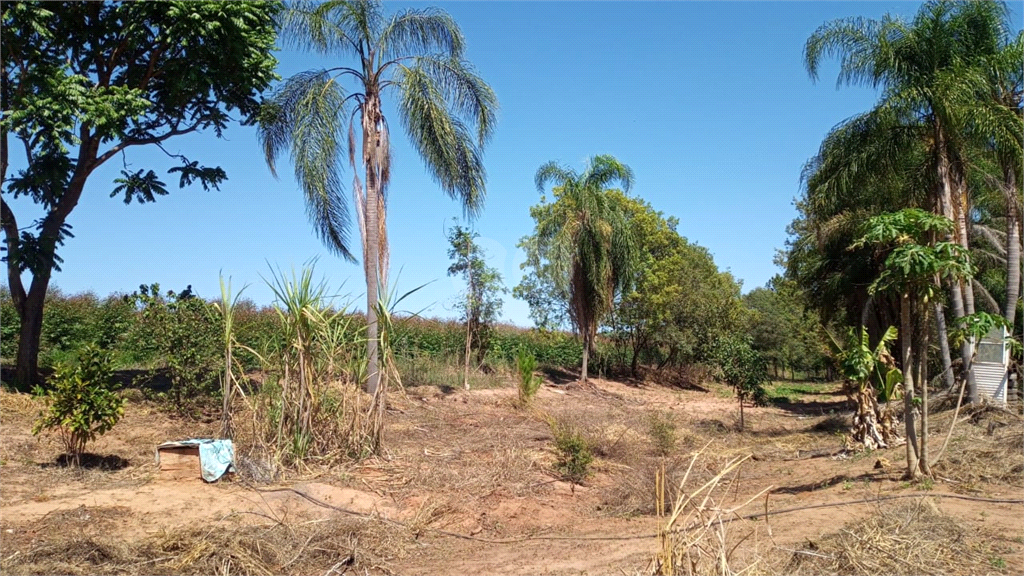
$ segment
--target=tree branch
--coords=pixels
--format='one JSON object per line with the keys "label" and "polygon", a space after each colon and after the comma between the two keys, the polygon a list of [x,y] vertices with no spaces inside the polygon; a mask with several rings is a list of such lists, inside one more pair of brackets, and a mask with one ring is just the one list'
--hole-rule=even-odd
{"label": "tree branch", "polygon": [[93,168],[102,164],[110,158],[126,148],[132,146],[152,144],[159,144],[168,139],[173,137],[190,133],[196,131],[199,127],[198,123],[186,129],[173,129],[162,135],[148,138],[134,139],[128,139],[113,147],[96,158]]}

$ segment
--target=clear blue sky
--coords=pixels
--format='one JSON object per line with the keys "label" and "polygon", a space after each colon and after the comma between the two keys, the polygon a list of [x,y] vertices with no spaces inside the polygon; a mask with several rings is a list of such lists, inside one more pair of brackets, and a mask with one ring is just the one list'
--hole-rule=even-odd
{"label": "clear blue sky", "polygon": [[[532,180],[538,166],[553,159],[579,169],[592,154],[611,154],[632,167],[637,178],[634,193],[668,215],[679,217],[679,233],[710,250],[718,266],[743,281],[744,292],[762,285],[778,271],[771,259],[787,238],[786,227],[793,219],[801,169],[831,126],[873,105],[874,90],[835,87],[835,62],[826,66],[817,84],[810,82],[802,63],[802,48],[809,35],[826,20],[849,16],[879,17],[887,12],[912,18],[917,2],[557,2],[456,2],[452,3],[389,3],[388,9],[437,5],[454,15],[468,41],[468,58],[496,91],[501,105],[498,127],[484,159],[488,175],[486,210],[475,224],[492,265],[500,270],[509,289],[521,280],[519,239],[533,230],[528,208],[540,199]],[[317,271],[361,308],[365,303],[362,268],[329,255],[313,235],[286,159],[279,167],[280,180],[273,179],[262,158],[253,129],[235,125],[219,140],[209,133],[168,142],[168,149],[225,169],[230,177],[220,191],[176,190],[176,178],[164,178],[175,190],[152,204],[127,206],[108,195],[122,162],[116,158],[92,175],[81,202],[69,219],[75,235],[60,252],[65,266],[52,283],[67,292],[130,292],[142,283],[160,282],[164,289],[180,290],[190,283],[202,297],[219,297],[218,271],[233,277],[235,286],[251,284],[245,295],[267,304],[273,297],[259,276],[268,276],[268,262],[286,270],[318,255]],[[461,285],[449,278],[445,228],[462,211],[433,184],[403,134],[396,134],[388,225],[391,239],[392,279],[398,278],[400,292],[431,281],[401,308],[447,318]],[[331,64],[305,54],[280,52],[282,76]],[[137,149],[126,158],[133,168],[154,167],[160,174],[173,164],[158,151]],[[531,325],[526,304],[506,296],[503,319],[524,326]],[[31,221],[31,206],[19,200],[14,208],[22,227]],[[393,108],[387,109],[394,130],[401,130]],[[1020,3],[1013,3],[1014,21],[1020,23]]]}

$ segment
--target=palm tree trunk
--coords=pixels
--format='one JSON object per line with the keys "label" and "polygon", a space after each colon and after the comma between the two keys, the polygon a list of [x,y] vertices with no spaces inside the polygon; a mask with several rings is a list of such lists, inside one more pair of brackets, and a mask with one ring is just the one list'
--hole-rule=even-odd
{"label": "palm tree trunk", "polygon": [[589,330],[584,333],[583,340],[582,365],[580,381],[585,384],[588,380],[588,362],[590,343]]}
{"label": "palm tree trunk", "polygon": [[380,384],[380,374],[378,353],[379,347],[378,320],[377,313],[380,271],[379,267],[380,261],[380,192],[379,167],[377,167],[379,138],[377,123],[380,109],[379,97],[374,98],[372,94],[367,94],[367,98],[363,105],[363,157],[366,175],[365,219],[366,251],[364,257],[367,291],[367,374],[366,391],[372,395],[376,394]]}
{"label": "palm tree trunk", "polygon": [[955,385],[955,379],[952,370],[951,354],[948,337],[948,329],[945,320],[945,313],[943,305],[937,301],[934,305],[941,359],[943,368],[943,381],[947,390],[951,392]]}
{"label": "palm tree trunk", "polygon": [[1006,230],[1007,234],[1006,245],[1007,278],[1006,283],[1006,301],[1004,305],[1004,317],[1011,329],[1014,325],[1017,303],[1020,296],[1021,276],[1021,255],[1020,214],[1018,208],[1018,202],[1020,195],[1016,185],[1014,170],[1010,167],[1004,167],[1004,180],[1007,203]]}
{"label": "palm tree trunk", "polygon": [[912,349],[913,333],[911,318],[911,302],[908,295],[903,295],[901,302],[901,329],[900,334],[902,357],[904,408],[905,429],[907,442],[907,477],[911,479],[916,478],[918,470],[917,438],[914,419],[913,407],[914,385],[913,375],[914,369]]}
{"label": "palm tree trunk", "polygon": [[[941,214],[956,224],[959,230],[959,219],[953,197],[954,181],[949,160],[945,146],[946,142],[945,136],[937,119],[935,125],[937,157],[936,165],[939,187],[937,200]],[[968,382],[968,394],[969,402],[975,403],[979,400],[976,382],[969,369],[972,355],[972,343],[969,339],[965,339],[960,351],[964,375]],[[964,295],[961,283],[957,279],[949,282],[950,303],[955,319],[959,319],[966,315]],[[955,233],[947,237],[947,241],[960,242]]]}

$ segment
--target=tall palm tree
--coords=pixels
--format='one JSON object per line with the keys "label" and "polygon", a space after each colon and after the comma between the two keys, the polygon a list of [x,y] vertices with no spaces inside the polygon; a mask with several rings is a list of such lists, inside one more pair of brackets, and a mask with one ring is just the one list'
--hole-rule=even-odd
{"label": "tall palm tree", "polygon": [[581,382],[587,381],[589,355],[593,348],[598,326],[611,309],[616,292],[624,288],[630,278],[635,249],[626,215],[605,188],[617,181],[627,193],[633,184],[633,174],[630,168],[609,155],[599,155],[590,159],[587,169],[581,174],[552,162],[546,163],[537,170],[535,181],[538,191],[543,192],[549,183],[554,184],[555,201],[537,225],[538,250],[551,263],[560,291],[568,297],[570,318],[583,340]]}
{"label": "tall palm tree", "polygon": [[[997,115],[987,114],[992,108],[973,105],[973,95],[986,89],[988,80],[984,74],[962,74],[967,70],[975,70],[1009,43],[1009,12],[1002,2],[936,1],[925,3],[911,22],[888,15],[879,20],[848,18],[825,23],[809,38],[805,47],[805,63],[810,76],[816,80],[820,64],[826,56],[837,56],[841,62],[838,84],[865,85],[883,90],[875,111],[905,119],[922,127],[919,135],[928,148],[930,169],[933,175],[932,193],[934,210],[958,224],[947,238],[969,248],[968,232],[969,196],[967,188],[967,150],[981,133],[1002,140],[1008,139],[1005,122]],[[949,293],[954,316],[958,318],[974,312],[973,285],[969,282],[950,282]],[[967,340],[960,352],[965,366],[969,365],[973,344]],[[964,123],[969,115],[981,130],[968,130]],[[971,400],[977,402],[977,389],[971,378]]]}
{"label": "tall palm tree", "polygon": [[378,297],[386,291],[389,256],[386,225],[386,213],[391,166],[391,131],[382,105],[385,94],[392,93],[401,124],[436,182],[446,194],[460,202],[468,218],[480,213],[485,195],[485,176],[481,150],[492,134],[498,104],[494,93],[464,58],[465,42],[457,23],[446,12],[431,8],[386,15],[379,1],[335,0],[322,3],[301,1],[290,6],[280,22],[284,43],[332,58],[351,59],[351,64],[300,73],[290,78],[267,100],[258,130],[268,164],[274,172],[276,160],[286,149],[291,156],[296,178],[305,196],[307,212],[321,240],[333,251],[354,262],[349,230],[351,219],[342,178],[344,156],[353,172],[352,189],[362,248],[367,290],[367,392],[377,393],[380,380],[378,353]]}

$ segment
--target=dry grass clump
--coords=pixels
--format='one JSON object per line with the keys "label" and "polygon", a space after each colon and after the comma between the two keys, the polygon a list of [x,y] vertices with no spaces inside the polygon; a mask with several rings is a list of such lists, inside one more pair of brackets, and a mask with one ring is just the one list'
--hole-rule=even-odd
{"label": "dry grass clump", "polygon": [[[978,482],[1000,482],[1019,488],[1024,487],[1024,420],[1012,411],[986,404],[962,408],[947,449],[933,470],[940,478],[956,481],[961,489],[971,491]],[[951,413],[949,417],[932,417],[941,430],[948,430]]]}
{"label": "dry grass clump", "polygon": [[733,506],[725,506],[728,491],[728,479],[735,476],[740,466],[749,456],[736,457],[728,461],[706,480],[695,474],[694,470],[708,469],[709,463],[706,454],[710,443],[693,454],[677,486],[671,508],[664,506],[665,496],[670,488],[664,472],[658,472],[656,483],[656,501],[657,515],[665,521],[659,528],[660,549],[649,566],[649,572],[658,576],[699,575],[730,576],[735,574],[757,572],[757,561],[748,564],[738,572],[732,564],[734,553],[742,542],[748,539],[753,532],[748,530],[746,535],[739,536],[729,531],[730,523],[737,511],[764,494],[770,486],[745,501]]}
{"label": "dry grass clump", "polygon": [[902,502],[882,508],[870,518],[852,523],[795,553],[783,573],[798,575],[836,574],[874,576],[880,574],[1007,574],[1005,559],[989,544],[993,539],[963,526],[953,517],[940,513],[929,498],[910,502]]}
{"label": "dry grass clump", "polygon": [[397,528],[372,521],[362,521],[342,516],[291,526],[276,524],[268,526],[193,526],[167,531],[142,540],[127,542],[95,534],[80,533],[52,538],[43,545],[10,554],[5,545],[5,557],[0,564],[0,572],[7,574],[177,574],[181,575],[238,574],[270,575],[279,574],[340,574],[346,571],[377,572],[388,571],[388,564],[396,552],[408,546],[409,535],[400,535]]}
{"label": "dry grass clump", "polygon": [[6,387],[0,387],[0,411],[3,415],[5,420],[10,421],[12,417],[29,418],[35,418],[44,406],[43,401],[29,394],[9,391]]}

